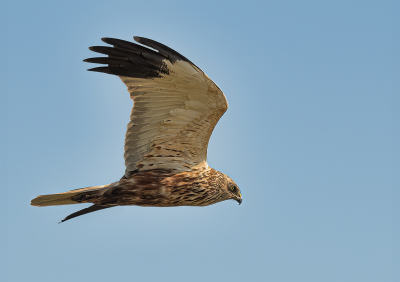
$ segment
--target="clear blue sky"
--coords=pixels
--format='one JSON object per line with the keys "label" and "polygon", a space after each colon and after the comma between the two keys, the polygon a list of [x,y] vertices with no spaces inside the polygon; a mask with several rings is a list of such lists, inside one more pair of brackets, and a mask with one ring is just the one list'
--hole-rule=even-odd
{"label": "clear blue sky", "polygon": [[[398,1],[56,1],[16,1],[1,1],[0,7],[1,155],[0,183],[2,192],[0,246],[0,281],[75,281],[274,281],[287,282],[400,281],[400,275],[400,147],[400,43],[400,5]],[[31,199],[40,194],[56,193],[87,186],[107,184],[119,179],[124,172],[123,141],[132,103],[124,85],[117,77],[85,71],[90,65],[81,61],[94,55],[87,47],[102,44],[100,37],[112,37],[129,40],[136,35],[154,39],[180,52],[205,71],[223,90],[229,101],[229,109],[218,124],[210,141],[208,161],[211,166],[231,176],[242,187],[243,205],[228,201],[208,207],[151,208],[123,207],[100,211],[57,225],[61,219],[85,205],[39,208],[28,205]]]}

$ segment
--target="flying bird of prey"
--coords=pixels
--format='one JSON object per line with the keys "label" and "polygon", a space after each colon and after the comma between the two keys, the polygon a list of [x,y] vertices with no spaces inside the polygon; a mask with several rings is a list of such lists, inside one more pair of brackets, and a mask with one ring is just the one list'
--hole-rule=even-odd
{"label": "flying bird of prey", "polygon": [[87,58],[85,62],[106,65],[89,69],[89,71],[101,72],[118,76],[127,87],[133,104],[125,138],[124,155],[126,170],[123,176],[119,181],[106,185],[83,188],[61,193],[38,196],[30,202],[34,206],[52,206],[82,203],[92,203],[93,205],[67,216],[63,221],[91,212],[120,205],[154,206],[159,207],[184,206],[205,206],[229,199],[236,200],[240,205],[242,198],[238,185],[227,175],[209,167],[207,163],[207,148],[210,137],[215,126],[228,107],[226,97],[217,85],[198,67],[176,51],[158,42],[141,37],[134,37],[134,40],[142,45],[122,40],[102,37],[102,41],[113,47],[100,46],[90,47],[91,51],[107,55],[108,57]]}

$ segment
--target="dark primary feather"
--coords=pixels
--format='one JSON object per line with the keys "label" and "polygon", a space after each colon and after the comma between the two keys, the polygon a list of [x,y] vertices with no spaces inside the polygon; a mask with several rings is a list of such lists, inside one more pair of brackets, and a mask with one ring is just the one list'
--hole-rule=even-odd
{"label": "dark primary feather", "polygon": [[116,65],[125,64],[130,61],[127,59],[129,58],[122,58],[104,57],[97,57],[93,58],[89,58],[82,61],[92,63],[105,64]]}
{"label": "dark primary feather", "polygon": [[186,61],[194,65],[192,62],[182,55],[174,50],[165,45],[153,40],[141,37],[135,36],[134,39],[137,42],[150,47],[157,50],[161,54],[169,58],[172,63],[176,62],[177,60]]}
{"label": "dark primary feather", "polygon": [[69,215],[60,222],[60,223],[79,216],[82,215],[96,211],[112,207],[114,206],[107,206],[93,205],[91,206],[83,209]]}
{"label": "dark primary feather", "polygon": [[88,69],[88,71],[102,72],[105,73],[119,76],[123,76],[141,78],[151,78],[158,77],[160,76],[158,71],[149,71],[145,72],[130,70],[122,65],[118,66],[120,67],[99,67]]}
{"label": "dark primary feather", "polygon": [[88,48],[90,49],[89,50],[99,53],[111,56],[123,58],[126,57],[128,58],[132,53],[131,51],[121,50],[123,49],[117,49],[112,47],[104,46],[92,46]]}
{"label": "dark primary feather", "polygon": [[112,45],[116,48],[120,49],[124,49],[139,54],[150,51],[155,52],[143,46],[127,41],[119,39],[111,38],[102,38],[101,40],[106,43]]}

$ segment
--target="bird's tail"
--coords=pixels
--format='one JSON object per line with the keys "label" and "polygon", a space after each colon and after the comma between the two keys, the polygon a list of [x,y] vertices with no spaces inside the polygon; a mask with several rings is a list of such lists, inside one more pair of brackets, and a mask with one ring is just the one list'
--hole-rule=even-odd
{"label": "bird's tail", "polygon": [[110,185],[109,183],[108,185],[96,186],[89,187],[77,189],[66,192],[54,194],[44,195],[40,195],[35,198],[31,202],[31,206],[37,206],[41,207],[46,206],[52,206],[65,205],[76,204],[84,202],[84,196],[99,192],[101,193],[102,191],[107,189]]}

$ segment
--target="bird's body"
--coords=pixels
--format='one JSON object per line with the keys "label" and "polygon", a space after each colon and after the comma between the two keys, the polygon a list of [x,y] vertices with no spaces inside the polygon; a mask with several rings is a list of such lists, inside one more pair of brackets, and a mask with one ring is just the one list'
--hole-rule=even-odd
{"label": "bird's body", "polygon": [[85,203],[93,203],[93,206],[77,212],[67,217],[64,221],[83,214],[97,210],[120,205],[154,206],[159,207],[184,206],[205,206],[229,199],[233,199],[241,203],[241,196],[239,188],[227,175],[209,167],[206,160],[208,142],[215,125],[228,107],[225,96],[215,83],[196,66],[180,54],[162,44],[145,38],[135,37],[136,41],[157,50],[158,52],[133,43],[116,39],[104,38],[103,41],[115,47],[90,47],[92,51],[107,54],[108,57],[87,59],[86,62],[106,64],[109,66],[90,69],[95,71],[118,75],[127,86],[134,103],[125,140],[125,157],[126,171],[121,180],[107,185],[89,187],[56,194],[39,196],[32,200],[31,204],[37,206],[46,206]]}
{"label": "bird's body", "polygon": [[180,206],[204,206],[216,203],[223,200],[222,194],[219,187],[224,185],[227,181],[222,173],[210,168],[201,168],[201,169],[175,174],[171,171],[165,170],[152,170],[139,173],[133,175],[128,179],[121,179],[120,181],[113,183],[99,191],[98,190],[91,193],[85,193],[76,195],[73,199],[78,202],[89,202],[98,205],[126,205],[149,206],[163,207]]}

